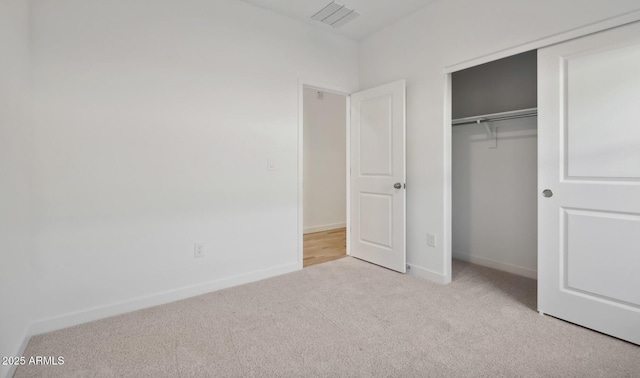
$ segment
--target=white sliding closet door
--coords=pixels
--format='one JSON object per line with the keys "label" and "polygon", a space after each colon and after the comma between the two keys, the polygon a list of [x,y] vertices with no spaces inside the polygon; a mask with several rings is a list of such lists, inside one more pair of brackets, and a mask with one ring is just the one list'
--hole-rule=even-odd
{"label": "white sliding closet door", "polygon": [[634,23],[539,50],[539,192],[539,311],[640,345],[640,112],[640,23]]}

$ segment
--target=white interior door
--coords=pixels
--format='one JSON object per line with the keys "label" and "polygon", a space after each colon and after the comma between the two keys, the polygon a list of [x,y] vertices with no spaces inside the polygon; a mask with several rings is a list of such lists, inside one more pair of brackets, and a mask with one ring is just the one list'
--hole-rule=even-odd
{"label": "white interior door", "polygon": [[539,202],[539,256],[538,305],[541,312],[635,343],[640,343],[640,112],[640,23],[634,23],[539,50],[538,76],[539,84]]}
{"label": "white interior door", "polygon": [[405,81],[399,81],[351,95],[351,164],[350,185],[351,223],[350,250],[351,256],[404,273],[406,273],[405,226]]}

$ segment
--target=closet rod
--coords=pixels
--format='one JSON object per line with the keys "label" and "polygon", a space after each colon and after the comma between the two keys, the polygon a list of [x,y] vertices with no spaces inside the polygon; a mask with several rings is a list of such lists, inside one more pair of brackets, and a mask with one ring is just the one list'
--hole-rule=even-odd
{"label": "closet rod", "polygon": [[537,116],[537,108],[531,108],[527,109],[497,113],[478,116],[461,118],[452,120],[452,125],[455,126],[473,124],[479,124],[487,122],[492,122],[499,121],[522,118],[532,117]]}

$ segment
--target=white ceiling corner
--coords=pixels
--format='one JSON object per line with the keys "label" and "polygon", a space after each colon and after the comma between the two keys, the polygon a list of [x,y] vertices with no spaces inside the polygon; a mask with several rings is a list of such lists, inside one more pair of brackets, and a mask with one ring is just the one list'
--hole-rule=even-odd
{"label": "white ceiling corner", "polygon": [[329,4],[333,0],[243,0],[249,3],[301,21],[327,31],[355,40],[361,40],[381,29],[427,6],[437,0],[337,0],[335,1],[359,12],[360,16],[338,28],[333,28],[320,22],[310,19],[314,14]]}

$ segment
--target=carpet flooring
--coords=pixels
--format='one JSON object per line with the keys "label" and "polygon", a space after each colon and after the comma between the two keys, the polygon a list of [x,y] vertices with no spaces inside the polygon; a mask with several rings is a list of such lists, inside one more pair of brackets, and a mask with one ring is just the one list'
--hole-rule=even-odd
{"label": "carpet flooring", "polygon": [[452,284],[441,286],[348,257],[340,260],[314,266],[301,271],[160,306],[134,312],[33,337],[24,356],[64,356],[64,364],[56,366],[23,365],[17,369],[15,377],[378,377],[521,377],[640,377],[640,347],[536,312],[536,284],[533,280],[490,269],[456,261]]}

